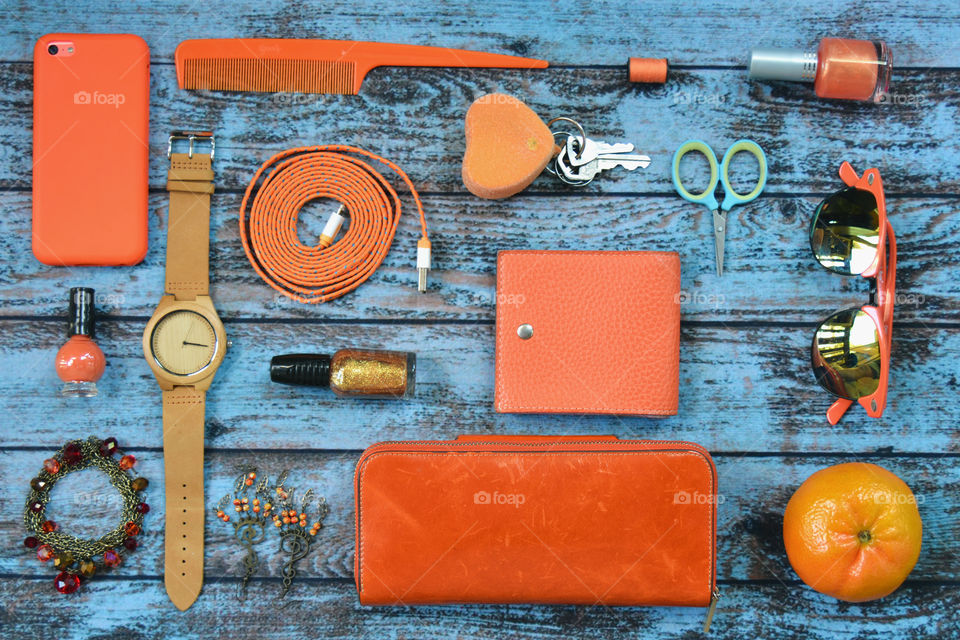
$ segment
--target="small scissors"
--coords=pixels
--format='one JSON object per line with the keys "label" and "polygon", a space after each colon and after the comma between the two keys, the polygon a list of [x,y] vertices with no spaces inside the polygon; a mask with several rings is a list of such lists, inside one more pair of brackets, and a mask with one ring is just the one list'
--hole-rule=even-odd
{"label": "small scissors", "polygon": [[[724,155],[718,173],[718,161],[714,152],[705,142],[698,140],[689,140],[683,143],[674,154],[672,165],[672,177],[675,188],[679,195],[688,201],[706,206],[713,215],[717,275],[722,277],[726,226],[726,214],[733,206],[747,203],[755,199],[764,190],[767,174],[767,165],[765,155],[761,147],[754,140],[742,139],[734,143]],[[706,157],[710,166],[711,176],[707,187],[702,193],[692,194],[684,187],[679,174],[680,159],[690,151],[698,151]],[[755,187],[748,194],[742,195],[734,191],[730,184],[728,174],[730,161],[738,152],[748,152],[757,159],[759,167],[759,178]],[[726,194],[720,206],[714,195],[718,182],[722,182]]]}

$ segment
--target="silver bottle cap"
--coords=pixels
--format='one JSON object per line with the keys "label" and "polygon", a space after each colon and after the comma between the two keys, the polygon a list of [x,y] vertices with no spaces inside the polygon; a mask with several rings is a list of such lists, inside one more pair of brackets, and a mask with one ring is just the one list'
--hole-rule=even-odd
{"label": "silver bottle cap", "polygon": [[749,62],[749,74],[751,78],[766,80],[778,80],[814,82],[816,76],[818,59],[816,52],[812,52],[796,49],[767,48],[763,47],[751,50]]}

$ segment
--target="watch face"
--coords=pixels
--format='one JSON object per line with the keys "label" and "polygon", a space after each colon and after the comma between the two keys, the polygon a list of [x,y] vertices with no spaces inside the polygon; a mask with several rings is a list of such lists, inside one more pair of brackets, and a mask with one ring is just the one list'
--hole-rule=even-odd
{"label": "watch face", "polygon": [[185,376],[197,373],[211,363],[216,352],[217,340],[215,330],[208,320],[198,313],[186,310],[177,310],[166,315],[156,324],[151,337],[151,346],[154,359],[164,370],[172,374]]}

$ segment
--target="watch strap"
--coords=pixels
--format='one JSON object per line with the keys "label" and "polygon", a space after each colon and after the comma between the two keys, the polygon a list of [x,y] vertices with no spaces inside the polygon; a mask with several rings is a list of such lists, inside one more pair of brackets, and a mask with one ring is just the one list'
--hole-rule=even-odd
{"label": "watch strap", "polygon": [[171,153],[170,157],[171,163],[168,175],[169,208],[166,259],[166,273],[165,292],[174,295],[176,300],[193,300],[199,295],[208,295],[209,275],[210,195],[214,192],[212,162],[211,154],[205,153]]}
{"label": "watch strap", "polygon": [[166,511],[165,518],[165,586],[170,599],[181,611],[185,610],[198,598],[203,581],[204,533],[204,482],[203,478],[205,393],[187,385],[163,392],[163,446],[164,450]]}

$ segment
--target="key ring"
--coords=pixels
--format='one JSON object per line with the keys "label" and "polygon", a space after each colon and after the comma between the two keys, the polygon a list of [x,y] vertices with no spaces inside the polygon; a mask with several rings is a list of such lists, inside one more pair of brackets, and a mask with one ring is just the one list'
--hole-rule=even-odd
{"label": "key ring", "polygon": [[[584,128],[576,121],[571,118],[562,116],[560,117],[556,117],[548,121],[547,126],[548,128],[552,127],[552,124],[558,121],[564,121],[574,125],[580,133],[581,139],[580,149],[577,154],[577,159],[580,158],[585,148],[586,138]],[[556,133],[554,133],[554,137],[556,137]]]}
{"label": "key ring", "polygon": [[556,177],[566,184],[576,187],[584,187],[592,182],[594,178],[586,179],[573,179],[567,172],[563,170],[563,166],[572,169],[576,167],[570,167],[567,149],[566,145],[564,145],[554,160],[554,164],[556,168]]}
{"label": "key ring", "polygon": [[[592,178],[588,180],[573,180],[569,178],[561,168],[561,163],[567,164],[562,159],[567,153],[565,144],[562,145],[559,152],[544,169],[549,173],[557,178],[562,182],[568,185],[576,187],[582,187],[592,182]],[[554,132],[552,136],[556,139],[559,136],[569,139],[573,135],[567,132]]]}
{"label": "key ring", "polygon": [[[580,181],[574,181],[565,176],[556,164],[560,162],[559,156],[563,154],[565,146],[561,149],[561,153],[554,157],[551,163],[549,163],[544,169],[566,184],[576,187],[580,187],[588,185],[592,180]],[[569,117],[561,116],[549,120],[547,124],[549,129],[553,124],[559,121],[567,122],[575,126],[579,133],[580,137],[580,143],[576,158],[580,158],[586,146],[586,137],[584,129],[580,123]],[[555,132],[551,130],[554,140],[559,136],[569,139],[573,135],[567,132]]]}
{"label": "key ring", "polygon": [[[579,132],[581,140],[577,158],[580,158],[585,147],[586,141],[585,129],[576,121],[569,117],[562,116],[551,119],[546,123],[549,129],[555,123],[559,121],[563,121],[574,125]],[[545,168],[545,170],[567,184],[574,186],[582,186],[587,183],[579,183],[568,180],[556,166],[559,158],[555,156],[551,162]],[[550,129],[555,140],[559,135],[568,138],[572,135],[566,132],[554,132]]]}
{"label": "key ring", "polygon": [[[561,145],[561,150],[547,165],[544,169],[549,173],[553,175],[565,183],[576,186],[579,183],[575,183],[568,180],[559,169],[556,164],[559,162],[559,156],[564,153],[565,145]],[[556,132],[552,132],[555,140],[559,137],[568,138],[574,135],[567,132],[560,131]]]}

